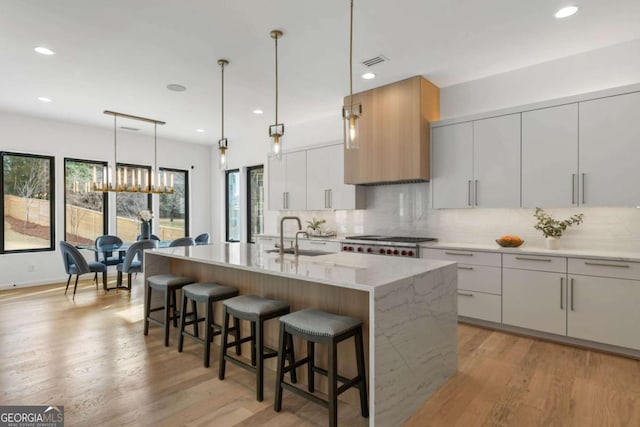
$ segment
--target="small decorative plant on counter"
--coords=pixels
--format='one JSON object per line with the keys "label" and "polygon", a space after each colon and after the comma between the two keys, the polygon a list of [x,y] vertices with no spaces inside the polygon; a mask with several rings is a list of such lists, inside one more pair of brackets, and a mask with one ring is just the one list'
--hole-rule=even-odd
{"label": "small decorative plant on counter", "polygon": [[143,210],[138,213],[138,217],[141,222],[141,235],[143,239],[151,239],[151,220],[153,219],[153,215],[152,211],[148,210]]}
{"label": "small decorative plant on counter", "polygon": [[572,225],[578,225],[583,222],[583,213],[573,215],[568,219],[560,221],[555,219],[545,212],[540,208],[536,208],[534,215],[538,222],[534,226],[535,229],[542,231],[546,239],[546,245],[548,249],[559,249],[559,239],[567,228]]}
{"label": "small decorative plant on counter", "polygon": [[312,218],[312,220],[310,221],[306,221],[308,225],[307,226],[308,229],[311,230],[310,234],[315,235],[321,235],[322,233],[322,224],[323,224],[327,223],[325,219],[320,219]]}

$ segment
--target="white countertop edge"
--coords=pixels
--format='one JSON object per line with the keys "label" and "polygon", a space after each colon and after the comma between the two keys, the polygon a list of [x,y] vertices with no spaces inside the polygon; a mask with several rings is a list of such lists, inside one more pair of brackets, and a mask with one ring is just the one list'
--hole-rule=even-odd
{"label": "white countertop edge", "polygon": [[442,242],[420,244],[420,248],[431,249],[470,250],[477,251],[510,254],[517,254],[540,255],[572,258],[605,259],[613,261],[634,262],[640,262],[640,252],[596,250],[574,249],[564,249],[552,250],[544,248],[527,247],[526,244],[518,248],[509,248],[501,247],[496,244],[483,244],[465,243]]}

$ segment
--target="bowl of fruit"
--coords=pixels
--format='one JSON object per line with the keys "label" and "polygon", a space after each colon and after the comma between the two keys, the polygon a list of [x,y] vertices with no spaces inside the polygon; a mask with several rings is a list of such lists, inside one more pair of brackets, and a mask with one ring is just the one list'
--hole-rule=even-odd
{"label": "bowl of fruit", "polygon": [[505,235],[496,240],[497,243],[502,247],[517,247],[521,246],[524,242],[520,237],[516,236],[509,235]]}

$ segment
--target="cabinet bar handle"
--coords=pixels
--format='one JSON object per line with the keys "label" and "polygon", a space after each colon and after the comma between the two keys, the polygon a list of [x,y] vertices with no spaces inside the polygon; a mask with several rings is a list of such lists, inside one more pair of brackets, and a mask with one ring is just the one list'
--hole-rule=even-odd
{"label": "cabinet bar handle", "polygon": [[564,309],[563,302],[563,283],[564,279],[562,276],[560,279],[560,307],[562,311]]}
{"label": "cabinet bar handle", "polygon": [[473,270],[473,267],[459,266],[458,265],[458,269],[461,270]]}
{"label": "cabinet bar handle", "polygon": [[575,181],[576,175],[574,172],[572,175],[572,202],[570,203],[575,204],[575,189],[576,183]]}
{"label": "cabinet bar handle", "polygon": [[471,185],[472,181],[470,179],[468,182],[468,206],[472,206],[471,199]]}
{"label": "cabinet bar handle", "polygon": [[574,311],[574,280],[575,279],[571,278],[570,285],[571,298],[570,299],[570,305],[571,311]]}
{"label": "cabinet bar handle", "polygon": [[550,259],[538,258],[522,257],[516,256],[515,259],[520,260],[532,261],[545,262],[551,262],[552,260]]}
{"label": "cabinet bar handle", "polygon": [[475,206],[478,206],[478,180],[475,180],[474,198]]}
{"label": "cabinet bar handle", "polygon": [[584,173],[582,173],[582,204],[586,203],[585,202],[585,178],[586,174]]}
{"label": "cabinet bar handle", "polygon": [[328,243],[324,242],[310,241],[309,242],[310,244],[317,245],[325,245]]}
{"label": "cabinet bar handle", "polygon": [[612,267],[623,268],[629,268],[630,266],[626,264],[612,264],[593,262],[585,262],[585,265],[598,266]]}
{"label": "cabinet bar handle", "polygon": [[458,292],[458,295],[463,296],[469,297],[473,297],[475,295],[468,293],[466,293]]}
{"label": "cabinet bar handle", "polygon": [[466,256],[473,256],[473,254],[472,253],[468,253],[454,252],[445,251],[445,254],[449,255]]}
{"label": "cabinet bar handle", "polygon": [[286,192],[286,208],[289,209],[289,192]]}
{"label": "cabinet bar handle", "polygon": [[286,192],[283,192],[282,197],[282,208],[285,209],[286,209]]}

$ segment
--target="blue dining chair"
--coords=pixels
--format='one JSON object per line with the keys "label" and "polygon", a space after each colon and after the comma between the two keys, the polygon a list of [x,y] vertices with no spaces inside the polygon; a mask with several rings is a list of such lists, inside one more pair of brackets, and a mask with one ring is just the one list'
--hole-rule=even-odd
{"label": "blue dining chair", "polygon": [[109,251],[103,251],[102,249],[106,247],[111,247],[115,245],[122,245],[123,241],[119,237],[112,235],[104,235],[99,237],[95,240],[96,252],[96,260],[108,266],[111,265],[116,265],[123,261],[118,252],[118,256],[113,256],[113,252]]}
{"label": "blue dining chair", "polygon": [[209,233],[205,233],[198,235],[195,239],[196,244],[206,244],[210,243],[210,237]]}
{"label": "blue dining chair", "polygon": [[191,237],[183,237],[173,240],[169,245],[169,247],[194,246],[196,245],[195,240]]}
{"label": "blue dining chair", "polygon": [[122,288],[123,272],[128,274],[127,289],[131,291],[132,273],[139,273],[143,272],[143,263],[144,259],[143,254],[143,250],[155,248],[158,246],[158,241],[150,239],[148,240],[141,240],[132,244],[127,251],[123,261],[116,266],[117,270],[117,287]]}
{"label": "blue dining chair", "polygon": [[[72,275],[76,275],[75,283],[73,293],[73,299],[75,297],[79,276],[88,273],[96,273],[101,272],[103,276],[103,287],[106,291],[107,275],[107,266],[100,262],[88,262],[76,247],[64,241],[60,241],[60,245],[65,271],[69,275],[65,290],[66,295]],[[96,288],[98,286],[96,280]]]}

